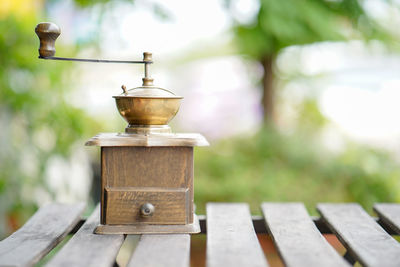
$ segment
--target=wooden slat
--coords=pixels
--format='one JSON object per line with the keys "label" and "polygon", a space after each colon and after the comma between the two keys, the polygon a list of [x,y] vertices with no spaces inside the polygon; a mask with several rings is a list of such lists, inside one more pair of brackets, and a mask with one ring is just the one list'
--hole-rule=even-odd
{"label": "wooden slat", "polygon": [[24,226],[7,238],[0,242],[0,264],[3,266],[31,266],[37,262],[62,240],[65,236],[80,220],[80,216],[84,210],[85,204],[49,204],[44,206],[37,211]]}
{"label": "wooden slat", "polygon": [[226,204],[207,203],[207,266],[210,267],[231,266],[229,267],[244,266],[249,267],[268,266],[267,262],[264,255],[254,230],[248,205],[243,203],[233,204]]}
{"label": "wooden slat", "polygon": [[[263,216],[259,215],[252,215],[253,226],[256,233],[259,234],[264,234],[268,233],[267,228],[266,230],[265,220]],[[326,224],[324,220],[320,217],[314,216],[310,216],[317,228],[321,234],[333,234],[331,230]],[[199,221],[202,235],[207,233],[206,224],[206,216],[204,215],[197,215]],[[377,217],[374,217],[374,220],[381,226],[385,229],[385,231],[391,235],[395,235],[397,233],[390,228],[381,220]]]}
{"label": "wooden slat", "polygon": [[166,235],[142,235],[140,240],[128,264],[128,267],[135,267],[133,266],[142,267],[188,267],[190,264],[190,234],[168,234]]}
{"label": "wooden slat", "polygon": [[263,203],[261,207],[267,226],[268,231],[272,237],[282,259],[286,266],[306,267],[321,266],[331,267],[342,266],[350,266],[333,248],[325,239],[321,234],[311,219],[302,203]]}
{"label": "wooden slat", "polygon": [[337,236],[352,255],[356,259],[364,266],[400,266],[400,244],[388,234],[384,231],[382,227],[377,224],[375,220],[368,215],[358,204],[320,204],[316,207],[328,225]]}
{"label": "wooden slat", "polygon": [[375,204],[374,206],[374,210],[378,215],[382,221],[398,234],[400,234],[400,204],[390,203],[383,203],[379,204]]}
{"label": "wooden slat", "polygon": [[100,206],[98,205],[85,223],[79,230],[68,242],[49,262],[47,266],[51,267],[56,266],[91,266],[95,267],[106,266],[112,266],[115,262],[116,257],[123,242],[125,236],[120,234],[112,235],[98,235],[93,233],[94,230],[99,223],[100,219]]}

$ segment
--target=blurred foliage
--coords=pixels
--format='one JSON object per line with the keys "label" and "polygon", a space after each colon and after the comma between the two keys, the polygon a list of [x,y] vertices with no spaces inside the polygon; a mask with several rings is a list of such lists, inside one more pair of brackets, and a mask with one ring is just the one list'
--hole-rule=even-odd
{"label": "blurred foliage", "polygon": [[[96,5],[104,7],[104,6],[108,6],[108,8],[110,4],[118,4],[118,2],[123,3],[123,2],[130,3],[134,5],[135,4],[135,0],[116,0],[112,1],[108,0],[74,0],[74,1],[77,5],[78,6],[82,8],[90,8]],[[141,3],[145,4],[149,10],[151,10],[156,17],[162,20],[168,20],[171,18],[171,14],[163,6],[156,2],[150,1],[146,2]],[[56,3],[61,1],[63,0],[47,0],[47,2]]]}
{"label": "blurred foliage", "polygon": [[273,201],[278,202],[293,201],[304,202],[311,213],[315,215],[315,205],[319,202],[358,202],[371,212],[373,203],[378,202],[400,202],[400,166],[391,159],[390,155],[383,152],[352,144],[347,145],[344,151],[338,154],[329,153],[316,140],[315,135],[309,134],[301,134],[297,131],[290,135],[285,135],[273,128],[266,127],[250,138],[234,138],[218,142],[208,149],[202,148],[196,150],[195,158],[196,162],[195,175],[195,199],[198,214],[204,214],[205,204],[210,201],[231,202],[249,202],[253,213],[259,213],[259,204],[264,201]]}
{"label": "blurred foliage", "polygon": [[[96,4],[105,4],[111,1],[107,0],[74,0],[74,1],[78,6],[83,7],[90,7]],[[134,2],[131,0],[122,0],[128,2]],[[55,2],[59,1],[61,0],[52,0],[50,1]]]}
{"label": "blurred foliage", "polygon": [[[317,42],[328,41],[341,41],[351,39],[362,39],[366,40],[377,39],[388,41],[391,40],[391,36],[386,30],[379,26],[364,9],[362,6],[362,1],[356,0],[341,0],[337,1],[323,0],[305,0],[301,1],[295,0],[278,1],[272,0],[259,0],[260,8],[254,20],[249,23],[241,23],[237,20],[234,28],[239,46],[244,54],[260,59],[268,55],[276,55],[279,51],[288,46],[309,44]],[[231,8],[235,1],[226,0],[228,7]]]}
{"label": "blurred foliage", "polygon": [[[45,179],[46,168],[50,158],[56,156],[67,158],[70,154],[72,146],[79,140],[89,135],[98,128],[96,123],[83,112],[65,101],[66,93],[71,89],[65,85],[73,78],[69,76],[72,64],[38,60],[38,40],[34,32],[34,28],[38,21],[34,5],[21,14],[13,11],[14,6],[9,6],[8,13],[4,8],[0,13],[0,114],[0,213],[0,236],[16,227],[35,211],[37,203],[36,198],[40,196],[42,192],[51,192]],[[58,46],[58,51],[62,54],[66,47]],[[74,52],[74,48],[70,47],[68,53]],[[19,1],[15,1],[17,11]]]}
{"label": "blurred foliage", "polygon": [[[390,156],[383,152],[349,143],[339,154],[330,153],[320,143],[320,131],[328,122],[320,112],[315,98],[305,98],[297,108],[297,122],[291,134],[281,134],[278,129],[267,125],[251,138],[235,138],[221,141],[208,150],[198,149],[196,153],[196,203],[200,213],[204,213],[204,204],[208,201],[242,201],[250,203],[253,211],[257,213],[259,205],[262,201],[300,201],[305,203],[311,212],[315,212],[315,203],[320,202],[345,202],[352,201],[359,202],[370,211],[373,203],[380,201],[400,201],[400,169]],[[274,100],[269,101],[264,98],[274,97],[274,93],[269,93],[276,84],[273,80],[273,68],[268,68],[282,49],[295,45],[303,45],[326,41],[343,41],[351,39],[371,40],[378,39],[387,43],[392,40],[391,35],[384,29],[363,9],[361,0],[342,0],[336,1],[322,0],[289,0],[285,1],[259,0],[259,8],[253,20],[245,22],[240,21],[239,17],[235,17],[235,1],[226,0],[227,6],[230,10],[235,23],[233,29],[236,41],[242,54],[260,61],[264,69],[263,90],[264,90],[263,103],[274,103]],[[273,108],[264,115],[273,116]],[[265,80],[265,74],[271,78]]]}
{"label": "blurred foliage", "polygon": [[259,8],[254,17],[251,21],[242,22],[236,14],[235,7],[236,1],[225,0],[226,6],[231,12],[234,23],[233,30],[236,42],[242,55],[258,60],[265,71],[261,82],[263,91],[262,104],[264,108],[264,120],[269,123],[275,121],[276,84],[273,66],[277,56],[282,49],[295,45],[304,45],[327,41],[343,41],[353,39],[358,39],[367,41],[373,39],[381,40],[387,43],[394,39],[391,33],[377,23],[368,12],[363,9],[363,0],[339,0],[335,1],[327,0],[287,0],[283,1],[269,0],[258,0]]}

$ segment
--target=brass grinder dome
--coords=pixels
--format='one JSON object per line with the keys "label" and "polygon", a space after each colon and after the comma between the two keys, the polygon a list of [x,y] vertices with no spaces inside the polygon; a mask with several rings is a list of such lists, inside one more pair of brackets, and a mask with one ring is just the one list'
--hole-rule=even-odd
{"label": "brass grinder dome", "polygon": [[116,99],[116,104],[119,112],[124,119],[128,122],[128,126],[125,130],[126,133],[140,134],[163,133],[171,133],[171,129],[167,124],[171,121],[178,111],[180,106],[180,102],[183,97],[177,96],[168,90],[153,86],[144,86],[139,87],[128,90],[123,86],[124,93],[112,97]]}

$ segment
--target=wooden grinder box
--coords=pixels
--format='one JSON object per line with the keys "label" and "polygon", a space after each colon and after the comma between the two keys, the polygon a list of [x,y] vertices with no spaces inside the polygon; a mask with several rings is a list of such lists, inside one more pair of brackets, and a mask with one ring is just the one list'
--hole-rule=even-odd
{"label": "wooden grinder box", "polygon": [[208,146],[206,139],[199,134],[171,134],[149,135],[132,135],[109,133],[96,136],[89,140],[85,145],[101,147],[101,223],[94,232],[102,234],[123,233],[127,234],[144,233],[196,233],[200,231],[197,219],[194,213],[193,180],[193,146]]}

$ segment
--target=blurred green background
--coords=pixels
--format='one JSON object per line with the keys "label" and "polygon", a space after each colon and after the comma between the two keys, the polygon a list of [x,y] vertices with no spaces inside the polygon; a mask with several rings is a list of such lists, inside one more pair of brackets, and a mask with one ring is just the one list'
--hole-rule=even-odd
{"label": "blurred green background", "polygon": [[[260,0],[252,2],[255,6],[250,17],[245,19],[240,15],[246,4],[239,5],[233,1],[222,1],[218,3],[226,14],[228,38],[224,42],[219,39],[198,42],[177,56],[168,58],[168,64],[161,61],[160,72],[177,66],[224,56],[241,58],[248,82],[259,91],[254,116],[259,118],[243,132],[229,132],[241,115],[230,114],[243,103],[233,101],[227,110],[224,105],[228,99],[222,94],[214,94],[214,101],[225,109],[217,112],[229,114],[230,128],[219,129],[213,113],[206,116],[211,104],[206,102],[196,107],[198,113],[191,113],[189,107],[182,106],[180,113],[189,114],[172,126],[177,131],[197,130],[211,139],[211,147],[195,149],[195,200],[199,214],[205,214],[205,203],[210,201],[249,202],[253,213],[259,213],[258,206],[263,201],[300,201],[305,203],[313,215],[316,202],[359,202],[370,212],[373,202],[396,202],[400,200],[400,167],[397,154],[390,150],[340,135],[340,149],[332,149],[321,142],[321,137],[334,123],[322,113],[315,82],[320,80],[319,75],[306,75],[295,69],[281,70],[278,63],[291,48],[318,50],[316,43],[335,42],[345,44],[356,40],[366,46],[379,44],[385,55],[397,55],[398,38],[390,27],[398,22],[381,21],[364,7],[371,1],[352,0],[322,1],[317,0],[291,1]],[[106,79],[102,74],[85,73],[82,69],[97,68],[90,65],[43,61],[37,59],[38,41],[33,29],[38,22],[48,20],[71,21],[62,35],[71,37],[57,44],[57,56],[103,57],[102,42],[107,35],[113,38],[113,33],[104,28],[104,21],[120,27],[123,22],[117,12],[128,5],[138,12],[145,10],[162,23],[174,20],[174,10],[155,1],[140,5],[140,1],[68,1],[70,10],[63,11],[63,1],[10,0],[0,2],[0,236],[5,237],[23,224],[41,204],[52,201],[87,201],[92,208],[100,192],[95,191],[98,180],[98,151],[84,148],[84,141],[101,131],[122,131],[125,123],[114,115],[111,119],[76,104],[87,97],[81,88],[91,86],[84,83],[84,76]],[[287,95],[287,84],[305,84],[301,98],[294,102]],[[203,113],[208,123],[194,127],[184,123]],[[113,101],[110,97],[118,91],[99,93],[92,101]],[[396,15],[399,7],[389,1],[382,1],[389,12]],[[288,123],[284,115],[288,107],[295,111]],[[292,56],[289,65],[300,65],[298,57]],[[189,102],[196,96],[180,92]],[[140,75],[138,71],[132,79],[139,82]],[[248,97],[247,92],[238,93],[242,99]],[[176,77],[185,76],[177,68]],[[161,30],[150,34],[163,36]],[[200,30],[205,21],[197,21]],[[136,49],[133,54],[139,56],[142,51]],[[74,175],[85,177],[74,181]],[[210,94],[205,97],[210,102]]]}

